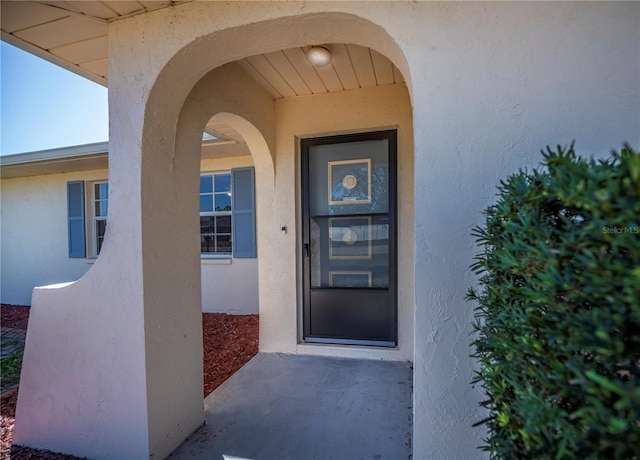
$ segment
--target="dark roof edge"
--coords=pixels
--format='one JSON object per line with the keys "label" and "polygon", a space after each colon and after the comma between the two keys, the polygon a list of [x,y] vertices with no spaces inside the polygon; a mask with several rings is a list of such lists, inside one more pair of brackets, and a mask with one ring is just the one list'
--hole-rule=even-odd
{"label": "dark roof edge", "polygon": [[13,166],[57,160],[71,159],[81,157],[105,155],[108,154],[109,142],[94,143],[37,151],[1,156],[0,157],[0,166]]}

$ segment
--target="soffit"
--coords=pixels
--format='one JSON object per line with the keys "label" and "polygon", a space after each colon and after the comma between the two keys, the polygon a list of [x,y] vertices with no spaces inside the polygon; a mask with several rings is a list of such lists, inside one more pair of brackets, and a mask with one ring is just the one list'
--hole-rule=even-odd
{"label": "soffit", "polygon": [[[192,0],[108,1],[63,1],[1,0],[0,22],[3,40],[102,85],[107,86],[108,70],[108,22],[188,2]],[[276,99],[404,83],[401,73],[386,57],[369,48],[351,44],[331,43],[322,45],[332,52],[332,63],[322,68],[313,67],[307,60],[305,54],[310,45],[248,57],[240,60],[239,64]],[[2,178],[57,173],[72,170],[93,169],[106,167],[106,158],[89,157],[85,158],[63,159],[18,165],[3,165]],[[203,145],[202,158],[209,158],[247,154],[246,145],[241,135],[232,127],[214,117],[207,123],[206,131],[224,141]]]}
{"label": "soffit", "polygon": [[[193,0],[111,1],[66,1],[2,0],[0,19],[3,40],[105,86],[108,78],[108,22],[188,2]],[[323,45],[331,50],[333,57],[331,64],[323,68],[314,68],[305,58],[306,47],[294,48],[245,58],[239,62],[248,73],[270,93],[274,99],[348,90],[366,87],[403,83],[404,79],[396,67],[384,56],[369,48],[348,44],[335,43]]]}
{"label": "soffit", "polygon": [[310,46],[300,47],[249,57],[241,60],[240,65],[276,99],[290,97],[341,91],[369,87],[404,83],[404,79],[399,71],[388,58],[370,48],[352,44],[332,43],[323,45],[331,51],[332,59],[329,65],[318,68],[313,66],[307,61],[305,53]]}
{"label": "soffit", "polygon": [[108,49],[107,39],[109,22],[191,1],[187,0],[113,1],[67,1],[1,0],[0,5],[0,21],[3,40],[93,81],[106,86],[108,67],[107,57]]}
{"label": "soffit", "polygon": [[222,121],[217,117],[213,116],[207,123],[205,127],[206,132],[213,135],[219,139],[224,140],[234,141],[239,143],[243,143],[245,142],[243,138],[239,132],[229,124]]}
{"label": "soffit", "polygon": [[[0,156],[0,179],[6,179],[81,171],[108,169],[108,144],[107,142],[68,147],[3,156]],[[245,142],[240,137],[239,141],[221,139],[213,142],[203,143],[201,149],[201,159],[209,159],[249,155],[251,154]]]}

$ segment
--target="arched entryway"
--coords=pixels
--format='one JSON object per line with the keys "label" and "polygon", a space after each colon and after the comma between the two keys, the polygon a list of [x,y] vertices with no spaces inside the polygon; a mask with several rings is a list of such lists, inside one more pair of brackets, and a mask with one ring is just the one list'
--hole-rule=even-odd
{"label": "arched entryway", "polygon": [[[259,245],[261,305],[268,305],[272,314],[261,316],[261,348],[265,351],[278,351],[295,352],[300,341],[299,314],[291,314],[291,304],[298,301],[300,294],[295,282],[300,276],[297,262],[300,252],[300,245],[291,229],[298,230],[299,220],[296,209],[299,192],[299,172],[295,162],[299,146],[296,136],[324,135],[348,132],[357,132],[392,127],[396,124],[392,116],[366,119],[363,113],[367,104],[346,111],[339,109],[332,113],[326,107],[321,120],[314,120],[311,98],[305,118],[311,123],[292,123],[289,131],[272,116],[288,118],[287,110],[293,104],[279,103],[270,92],[260,106],[271,113],[271,127],[262,130],[266,143],[273,146],[269,155],[260,155],[256,160],[256,182],[258,229],[258,239],[267,237],[268,245]],[[174,55],[159,77],[151,93],[147,113],[156,114],[150,107],[160,103],[165,110],[169,108],[160,88],[186,87],[185,80],[205,71],[204,64],[221,61],[233,57],[235,65],[247,58],[258,57],[264,59],[264,53],[303,47],[315,42],[328,43],[365,45],[366,53],[385,52],[398,69],[407,67],[397,46],[383,30],[369,21],[345,13],[326,13],[268,20],[240,28],[220,31],[188,45]],[[156,129],[163,130],[154,119],[147,127],[150,131],[145,137],[151,144],[156,136],[150,133]],[[404,135],[403,152],[412,153],[412,134]],[[400,96],[410,115],[410,103],[406,93]],[[411,172],[406,170],[403,184],[412,184]],[[231,91],[239,94],[243,93],[242,84],[235,84]],[[266,176],[260,173],[261,163],[268,172]],[[260,202],[267,204],[262,212]],[[405,344],[407,349],[411,347],[409,339]],[[408,230],[412,225],[406,224],[404,230]],[[288,228],[287,234],[282,231],[283,227]],[[190,69],[186,75],[183,69]],[[176,101],[174,97],[168,103]]]}
{"label": "arched entryway", "polygon": [[[299,149],[300,138],[387,129],[398,129],[402,153],[402,196],[412,195],[412,162],[413,150],[409,94],[405,85],[395,85],[289,98],[275,99],[272,93],[241,66],[239,60],[269,52],[307,46],[312,38],[290,35],[291,31],[299,28],[324,43],[336,43],[336,37],[325,29],[327,20],[374,30],[371,41],[381,44],[386,40],[378,37],[383,32],[368,21],[341,14],[294,19],[266,21],[234,30],[217,32],[184,48],[174,56],[157,79],[147,105],[147,116],[156,114],[155,104],[162,104],[163,110],[171,108],[162,97],[162,89],[184,84],[184,80],[203,71],[192,68],[206,62],[224,61],[226,55],[237,58],[205,74],[185,99],[177,122],[175,152],[170,152],[171,142],[166,145],[168,157],[188,154],[190,143],[194,143],[206,117],[219,111],[239,114],[259,131],[263,145],[250,148],[256,169],[257,250],[259,267],[260,299],[260,350],[294,353],[326,353],[340,356],[369,357],[377,353],[381,357],[410,360],[413,352],[412,329],[413,303],[411,298],[413,275],[412,235],[413,228],[411,200],[405,200],[399,225],[404,230],[402,279],[405,283],[400,304],[398,346],[389,350],[353,348],[313,348],[302,340],[300,293],[300,267],[301,242],[299,238],[301,219],[299,203],[301,179]],[[155,118],[145,125],[144,139],[155,156],[158,148],[164,148],[153,133],[163,130]],[[236,34],[242,34],[244,40],[253,34],[272,37],[271,41],[261,41],[259,45],[252,43],[242,50],[236,49]],[[338,44],[346,45],[362,43],[362,35],[340,30]],[[201,120],[191,127],[193,113],[201,113]],[[184,66],[194,71],[187,74],[178,71]],[[393,49],[393,45],[387,43],[380,48]],[[229,43],[229,47],[215,47],[221,43]]]}
{"label": "arched entryway", "polygon": [[[356,357],[371,354],[369,350],[342,348],[310,348],[300,341],[299,289],[299,167],[298,160],[299,138],[398,127],[406,158],[412,160],[411,108],[408,89],[384,88],[377,95],[366,89],[322,95],[306,105],[303,97],[279,101],[238,66],[238,59],[318,43],[356,44],[386,55],[405,76],[408,66],[397,44],[381,27],[356,15],[337,12],[302,13],[256,10],[226,22],[205,21],[196,12],[189,17],[195,24],[179,23],[185,34],[167,43],[165,29],[174,23],[173,11],[150,18],[150,23],[138,24],[136,18],[113,25],[110,86],[111,137],[110,142],[110,225],[100,259],[81,281],[57,291],[39,292],[33,306],[87,305],[97,315],[89,322],[60,326],[65,331],[75,328],[94,333],[85,339],[85,350],[100,349],[102,353],[81,373],[75,389],[64,390],[67,380],[55,368],[46,374],[52,388],[59,388],[70,403],[82,399],[79,416],[50,413],[51,420],[32,416],[44,394],[35,387],[22,393],[18,406],[16,438],[24,443],[89,456],[165,456],[203,421],[200,256],[198,241],[198,183],[202,129],[210,117],[219,113],[228,114],[249,145],[255,169],[256,233],[259,273],[261,350],[295,353],[324,353]],[[399,315],[406,331],[395,350],[378,351],[380,358],[411,359],[413,302],[407,298]],[[77,357],[60,346],[55,360],[73,365]],[[143,54],[154,48],[160,52],[146,61],[130,50],[133,43]],[[407,193],[412,193],[411,161],[403,172]],[[162,34],[146,36],[138,41],[133,37],[150,26]],[[412,271],[412,244],[406,243],[407,270]],[[174,12],[211,8],[204,1]],[[406,292],[411,296],[413,275],[408,271]],[[406,218],[400,226],[412,232],[412,217]],[[117,325],[115,342],[113,328],[103,329],[105,324]],[[46,339],[31,350],[49,346]],[[116,438],[122,440],[116,447],[108,440]],[[322,117],[312,115],[321,105]],[[47,324],[36,325],[34,329],[46,330]],[[412,208],[406,207],[404,215],[412,216]],[[131,426],[118,426],[124,418]],[[386,108],[384,101],[396,101]]]}

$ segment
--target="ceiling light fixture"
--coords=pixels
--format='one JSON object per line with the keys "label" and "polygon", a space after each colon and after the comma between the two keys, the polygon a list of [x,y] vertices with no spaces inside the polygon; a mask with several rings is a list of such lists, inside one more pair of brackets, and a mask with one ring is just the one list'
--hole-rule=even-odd
{"label": "ceiling light fixture", "polygon": [[324,67],[330,64],[332,59],[332,55],[330,50],[323,46],[313,46],[306,51],[306,58],[313,66],[318,67]]}

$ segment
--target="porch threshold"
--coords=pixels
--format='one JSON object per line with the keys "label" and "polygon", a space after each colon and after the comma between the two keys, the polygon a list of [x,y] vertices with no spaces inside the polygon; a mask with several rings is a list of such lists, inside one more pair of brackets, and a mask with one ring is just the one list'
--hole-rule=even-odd
{"label": "porch threshold", "polygon": [[238,458],[255,460],[282,459],[334,460],[363,458],[376,459],[406,459],[411,457],[412,402],[412,371],[409,363],[273,353],[260,353],[204,400],[206,424],[171,454],[170,459],[225,459]]}

